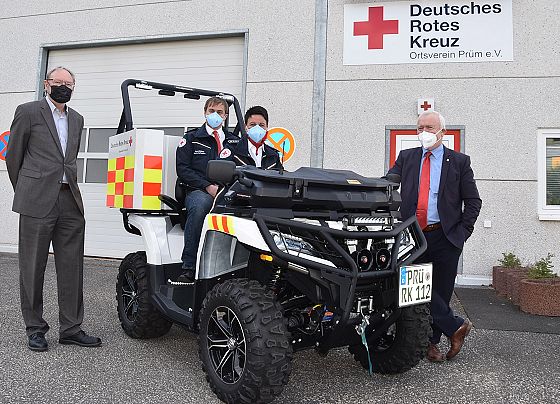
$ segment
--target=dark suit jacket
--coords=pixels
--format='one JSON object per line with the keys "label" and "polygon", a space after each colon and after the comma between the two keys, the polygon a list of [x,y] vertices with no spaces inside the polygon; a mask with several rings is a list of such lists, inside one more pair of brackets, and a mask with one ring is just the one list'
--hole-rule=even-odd
{"label": "dark suit jacket", "polygon": [[72,193],[80,210],[83,215],[83,204],[77,181],[77,165],[76,161],[84,122],[83,117],[71,108],[67,108],[68,128],[68,138],[66,152],[64,156],[51,110],[45,98],[38,101],[29,102],[18,106],[10,130],[10,135],[6,157],[6,162],[10,180],[15,192],[12,210],[23,215],[39,218],[45,217],[52,209],[57,199],[61,184],[59,183],[65,174]]}
{"label": "dark suit jacket", "polygon": [[[470,157],[444,147],[441,176],[438,192],[438,212],[443,230],[448,240],[458,248],[462,248],[464,243],[474,230],[474,224],[479,214],[482,203],[476,185],[473,172],[470,165]],[[422,155],[422,147],[401,151],[394,165],[388,173],[401,175],[401,195],[402,199],[401,210],[402,217],[407,218],[416,215],[418,194],[420,166]]]}

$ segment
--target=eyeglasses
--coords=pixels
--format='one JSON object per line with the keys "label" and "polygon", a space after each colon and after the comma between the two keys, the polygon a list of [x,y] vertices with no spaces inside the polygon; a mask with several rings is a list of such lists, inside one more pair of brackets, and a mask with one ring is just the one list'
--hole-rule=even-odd
{"label": "eyeglasses", "polygon": [[75,83],[74,82],[70,82],[64,81],[57,79],[47,78],[46,80],[51,82],[52,85],[59,86],[64,85],[71,89],[73,89],[75,85]]}

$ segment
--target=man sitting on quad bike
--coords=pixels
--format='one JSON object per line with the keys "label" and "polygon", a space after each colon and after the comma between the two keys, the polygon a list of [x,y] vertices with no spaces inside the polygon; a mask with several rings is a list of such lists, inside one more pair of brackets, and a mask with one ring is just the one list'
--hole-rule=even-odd
{"label": "man sitting on quad bike", "polygon": [[268,112],[263,106],[253,106],[246,111],[244,118],[246,134],[242,134],[241,139],[238,144],[231,148],[227,145],[220,155],[220,159],[224,159],[232,161],[238,166],[242,166],[251,165],[259,168],[279,170],[284,169],[277,150],[269,145],[265,144],[268,132]]}
{"label": "man sitting on quad bike", "polygon": [[178,282],[193,282],[195,274],[194,270],[201,232],[205,217],[210,211],[218,191],[218,185],[206,179],[206,168],[209,160],[216,160],[226,145],[231,147],[239,142],[239,137],[229,133],[223,124],[227,117],[229,108],[227,103],[224,99],[217,97],[209,97],[206,102],[204,108],[204,113],[206,121],[200,128],[187,132],[179,144],[176,153],[176,170],[179,181],[186,186],[187,191],[184,203],[186,210],[186,222],[184,230],[184,247],[182,255],[182,272],[177,279]]}

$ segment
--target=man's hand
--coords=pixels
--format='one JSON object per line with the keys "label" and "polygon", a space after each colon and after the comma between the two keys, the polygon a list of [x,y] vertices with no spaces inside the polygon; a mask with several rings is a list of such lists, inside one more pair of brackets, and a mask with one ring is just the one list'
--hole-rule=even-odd
{"label": "man's hand", "polygon": [[218,191],[218,186],[214,184],[210,184],[205,188],[208,194],[209,194],[214,198],[215,198]]}

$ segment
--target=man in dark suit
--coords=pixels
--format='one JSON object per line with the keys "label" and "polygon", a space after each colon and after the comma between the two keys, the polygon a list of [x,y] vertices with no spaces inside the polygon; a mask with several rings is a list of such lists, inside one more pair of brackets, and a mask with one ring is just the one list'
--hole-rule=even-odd
{"label": "man in dark suit", "polygon": [[[449,305],[453,292],[458,262],[464,243],[471,235],[482,205],[471,168],[469,156],[454,151],[444,147],[442,141],[445,131],[445,122],[442,116],[435,111],[422,113],[418,118],[417,131],[422,147],[415,148],[401,151],[393,167],[387,173],[401,176],[401,193],[402,199],[401,212],[403,219],[416,215],[428,243],[428,250],[417,262],[433,262],[433,278],[431,308],[433,334],[427,354],[429,361],[439,362],[453,358],[460,350],[472,327],[470,320],[455,316]],[[451,346],[446,355],[440,352],[438,344],[443,333],[449,338]]]}
{"label": "man in dark suit", "polygon": [[19,259],[21,308],[28,338],[28,348],[34,351],[46,351],[49,347],[44,335],[50,328],[43,318],[43,294],[44,274],[51,241],[53,246],[56,267],[59,311],[59,343],[92,347],[101,345],[101,340],[86,334],[81,328],[83,317],[83,260],[85,223],[81,196],[77,181],[77,157],[84,121],[82,116],[66,105],[72,94],[75,84],[74,75],[65,67],[57,67],[49,72],[44,83],[46,97],[39,101],[29,102],[18,106],[11,126],[6,161],[9,177],[14,190],[13,211],[19,213],[19,234],[18,253]]}

